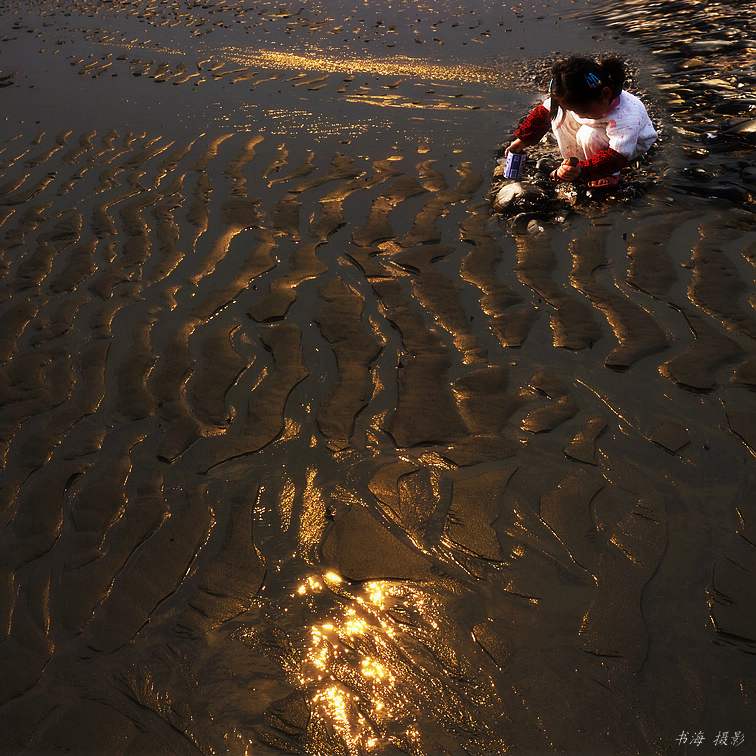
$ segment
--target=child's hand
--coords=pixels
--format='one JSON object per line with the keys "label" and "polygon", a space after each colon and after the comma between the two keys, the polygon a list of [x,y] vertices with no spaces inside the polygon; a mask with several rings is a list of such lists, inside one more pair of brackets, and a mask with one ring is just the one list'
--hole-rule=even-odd
{"label": "child's hand", "polygon": [[567,157],[555,172],[556,176],[556,180],[563,181],[574,181],[579,178],[581,170],[577,163],[577,159]]}
{"label": "child's hand", "polygon": [[512,153],[519,153],[523,152],[526,146],[521,139],[517,138],[518,139],[513,140],[505,150],[505,154]]}

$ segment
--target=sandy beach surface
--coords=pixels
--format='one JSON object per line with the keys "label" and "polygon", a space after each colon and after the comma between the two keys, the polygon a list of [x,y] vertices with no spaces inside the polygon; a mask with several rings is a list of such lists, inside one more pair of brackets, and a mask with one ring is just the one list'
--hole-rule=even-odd
{"label": "sandy beach surface", "polygon": [[[234,0],[0,0],[0,753],[30,754],[533,754],[753,753],[756,743],[756,302],[754,16],[746,3],[646,2],[346,2],[271,3]],[[594,199],[562,217],[515,226],[493,215],[488,198],[496,157],[517,121],[536,100],[555,54],[623,54],[662,136],[632,200]]]}

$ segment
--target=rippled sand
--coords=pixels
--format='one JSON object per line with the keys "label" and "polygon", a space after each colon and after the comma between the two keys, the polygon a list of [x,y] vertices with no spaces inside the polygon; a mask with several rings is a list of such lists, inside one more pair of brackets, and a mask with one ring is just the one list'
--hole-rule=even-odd
{"label": "rippled sand", "polygon": [[[599,15],[560,1],[533,7],[307,4],[46,1],[0,3],[0,318],[0,752],[301,754],[667,753],[681,731],[745,731],[754,718],[756,629],[756,442],[753,187],[753,48],[740,30],[753,21],[738,5],[719,4],[695,27],[695,3],[625,3]],[[551,52],[609,50],[630,55],[663,136],[652,167],[660,183],[630,203],[590,202],[564,220],[517,229],[492,216],[487,198],[497,150],[531,101]]]}

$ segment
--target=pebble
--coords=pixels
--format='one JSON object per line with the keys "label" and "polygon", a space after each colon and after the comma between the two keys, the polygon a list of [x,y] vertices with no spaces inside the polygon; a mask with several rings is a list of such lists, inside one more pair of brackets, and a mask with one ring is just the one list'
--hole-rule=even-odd
{"label": "pebble", "polygon": [[545,191],[536,186],[531,184],[519,182],[512,182],[506,184],[499,189],[494,202],[495,209],[502,210],[529,205],[534,205],[546,199]]}
{"label": "pebble", "polygon": [[693,42],[688,45],[688,49],[695,53],[709,53],[735,49],[741,47],[743,43],[739,40],[723,40],[712,39],[708,40],[702,40]]}
{"label": "pebble", "polygon": [[756,134],[756,118],[752,118],[741,121],[732,126],[731,126],[724,130],[728,133],[741,134],[747,134],[749,135]]}

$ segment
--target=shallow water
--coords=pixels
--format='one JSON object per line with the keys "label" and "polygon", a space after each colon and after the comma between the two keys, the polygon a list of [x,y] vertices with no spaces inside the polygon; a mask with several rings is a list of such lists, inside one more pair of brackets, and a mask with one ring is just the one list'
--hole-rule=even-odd
{"label": "shallow water", "polygon": [[[602,17],[572,4],[281,4],[0,1],[0,313],[0,452],[4,464],[0,492],[0,749],[10,752],[410,754],[526,752],[663,753],[676,749],[679,732],[706,732],[705,753],[717,731],[744,732],[754,717],[756,372],[749,114],[747,17],[737,5],[712,8],[706,26],[689,24],[693,3],[627,4]],[[499,144],[537,95],[546,59],[555,52],[608,50],[628,55],[663,136],[650,168],[659,183],[631,202],[590,201],[558,224],[545,221],[523,232],[492,216],[487,198]],[[697,42],[728,38],[711,70],[693,73]]]}

